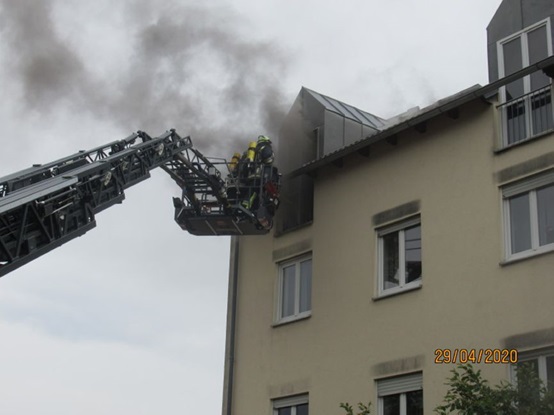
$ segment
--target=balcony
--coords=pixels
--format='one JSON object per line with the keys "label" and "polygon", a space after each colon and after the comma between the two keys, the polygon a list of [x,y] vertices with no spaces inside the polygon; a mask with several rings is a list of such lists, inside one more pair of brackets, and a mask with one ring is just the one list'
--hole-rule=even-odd
{"label": "balcony", "polygon": [[500,116],[502,138],[501,147],[505,148],[543,134],[554,129],[554,116],[552,102],[552,85],[541,88],[501,104],[497,106]]}

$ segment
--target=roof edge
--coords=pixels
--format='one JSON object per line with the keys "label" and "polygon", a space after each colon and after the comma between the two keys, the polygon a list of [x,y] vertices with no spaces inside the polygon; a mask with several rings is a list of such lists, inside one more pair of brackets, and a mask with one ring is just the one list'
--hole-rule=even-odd
{"label": "roof edge", "polygon": [[287,175],[292,178],[303,174],[307,174],[370,145],[383,140],[393,135],[422,123],[438,116],[469,102],[489,96],[503,86],[511,82],[536,71],[549,67],[554,66],[554,55],[498,80],[484,86],[477,84],[463,91],[468,91],[451,100],[447,100],[444,104],[436,105],[443,100],[436,101],[435,103],[422,109],[420,113],[414,117],[401,122],[359,141],[321,158],[305,164]]}

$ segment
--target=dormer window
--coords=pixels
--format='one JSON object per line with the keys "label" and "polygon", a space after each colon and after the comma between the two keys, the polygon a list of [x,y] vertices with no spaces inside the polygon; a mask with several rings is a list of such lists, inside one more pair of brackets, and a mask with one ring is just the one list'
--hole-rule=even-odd
{"label": "dormer window", "polygon": [[[541,71],[538,71],[510,83],[500,89],[502,128],[502,146],[505,147],[538,135],[554,128],[551,83],[551,79]],[[528,66],[536,63],[552,55],[552,45],[550,19],[546,19],[502,40],[497,43],[499,63],[499,78],[510,75]]]}

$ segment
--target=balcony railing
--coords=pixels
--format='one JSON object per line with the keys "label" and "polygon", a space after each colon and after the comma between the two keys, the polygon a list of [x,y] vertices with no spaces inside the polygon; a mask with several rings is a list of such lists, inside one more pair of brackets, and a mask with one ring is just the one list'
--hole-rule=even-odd
{"label": "balcony railing", "polygon": [[554,128],[554,116],[552,102],[552,86],[547,86],[502,104],[497,107],[500,112],[501,127],[502,135],[502,148],[541,134]]}

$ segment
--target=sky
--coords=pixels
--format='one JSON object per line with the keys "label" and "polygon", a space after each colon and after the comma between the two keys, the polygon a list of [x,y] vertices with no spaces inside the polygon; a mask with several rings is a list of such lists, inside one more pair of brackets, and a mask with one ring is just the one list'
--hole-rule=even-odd
{"label": "sky", "polygon": [[[0,0],[0,74],[2,98],[0,102],[0,177],[36,164],[47,162],[128,136],[139,129],[156,136],[173,127],[182,135],[191,135],[194,145],[209,156],[229,157],[261,133],[276,137],[281,121],[303,85],[387,119],[417,105],[422,107],[475,84],[487,84],[486,28],[501,0],[344,0],[337,2],[278,0],[211,0],[119,0]],[[145,414],[221,414],[230,238],[191,236],[174,224],[172,198],[181,191],[162,170],[152,172],[152,178],[127,190],[125,201],[97,215],[97,228],[0,279],[0,414]]]}

